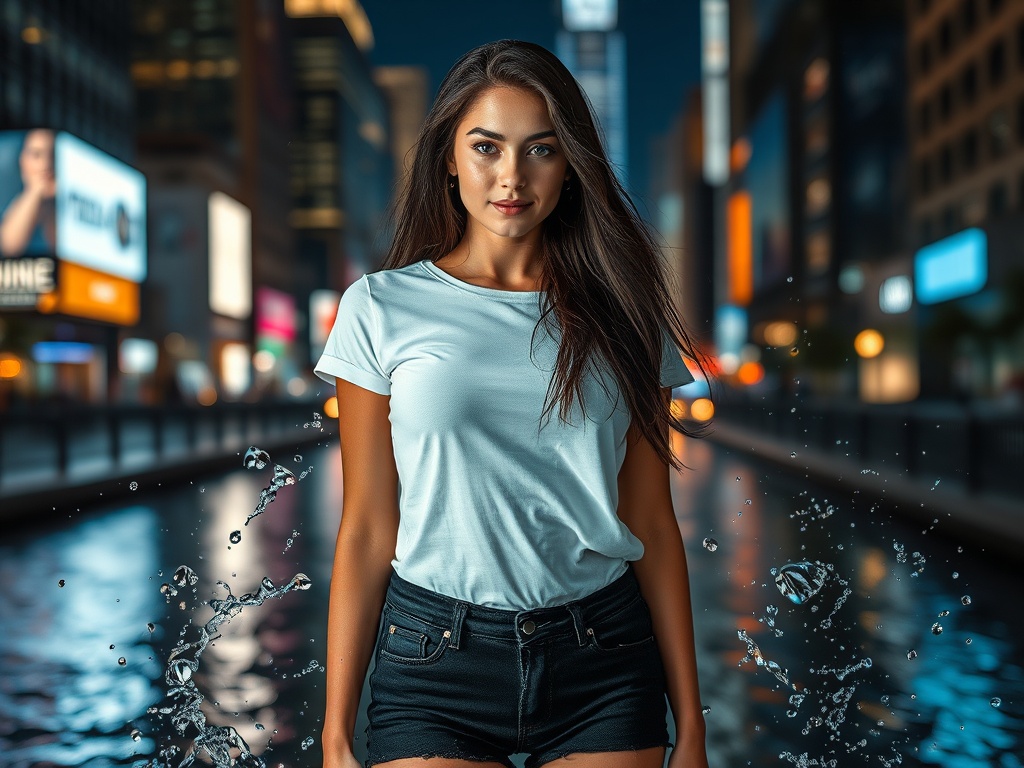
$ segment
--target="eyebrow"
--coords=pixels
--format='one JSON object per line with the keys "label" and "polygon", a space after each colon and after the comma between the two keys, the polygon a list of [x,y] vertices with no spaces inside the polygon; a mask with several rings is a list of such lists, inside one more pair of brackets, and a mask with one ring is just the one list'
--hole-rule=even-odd
{"label": "eyebrow", "polygon": [[[487,130],[481,127],[475,127],[466,133],[466,135],[477,134],[496,141],[506,141],[506,137],[502,134]],[[525,141],[527,142],[550,137],[556,137],[556,133],[553,129],[531,135],[526,137]]]}

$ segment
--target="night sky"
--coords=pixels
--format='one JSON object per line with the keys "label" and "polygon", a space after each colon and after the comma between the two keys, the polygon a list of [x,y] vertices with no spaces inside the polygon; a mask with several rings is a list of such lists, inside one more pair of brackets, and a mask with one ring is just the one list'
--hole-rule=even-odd
{"label": "night sky", "polygon": [[[627,99],[629,118],[629,189],[637,203],[650,205],[648,187],[651,139],[667,132],[690,87],[699,82],[700,41],[699,24],[699,0],[618,0],[619,29],[626,36],[627,58]],[[535,42],[554,51],[556,31],[561,27],[561,0],[522,0],[516,3],[485,3],[462,0],[429,3],[422,0],[362,0],[376,37],[371,59],[375,65],[420,65],[429,69],[431,97],[448,69],[460,55],[480,44],[503,38],[515,38]]]}

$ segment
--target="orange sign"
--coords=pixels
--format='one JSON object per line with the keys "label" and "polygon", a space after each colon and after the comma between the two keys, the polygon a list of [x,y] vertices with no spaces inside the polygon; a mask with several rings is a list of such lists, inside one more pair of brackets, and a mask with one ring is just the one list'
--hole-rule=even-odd
{"label": "orange sign", "polygon": [[753,262],[751,197],[749,193],[741,190],[730,196],[726,205],[727,233],[728,294],[730,303],[740,306],[750,305],[753,294]]}
{"label": "orange sign", "polygon": [[40,311],[56,312],[129,326],[138,323],[140,291],[138,283],[103,273],[72,263],[61,261],[59,265],[58,291],[40,298]]}

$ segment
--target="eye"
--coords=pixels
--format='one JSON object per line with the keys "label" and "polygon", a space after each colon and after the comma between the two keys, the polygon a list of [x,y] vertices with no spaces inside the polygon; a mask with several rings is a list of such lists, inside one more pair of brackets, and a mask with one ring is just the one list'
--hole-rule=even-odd
{"label": "eye", "polygon": [[547,157],[556,153],[554,148],[548,145],[538,144],[530,149],[530,153],[537,157]]}
{"label": "eye", "polygon": [[497,151],[493,144],[490,142],[480,142],[473,145],[473,149],[481,154],[488,155],[492,154]]}

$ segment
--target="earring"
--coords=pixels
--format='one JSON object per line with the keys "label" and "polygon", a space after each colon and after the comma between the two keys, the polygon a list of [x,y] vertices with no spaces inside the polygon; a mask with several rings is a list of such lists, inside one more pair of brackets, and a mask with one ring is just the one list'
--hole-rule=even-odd
{"label": "earring", "polygon": [[563,192],[569,192],[571,188],[571,181],[570,179],[566,179],[563,186]]}
{"label": "earring", "polygon": [[449,175],[448,187],[451,189],[455,189],[456,185],[456,179],[457,177],[453,175]]}

